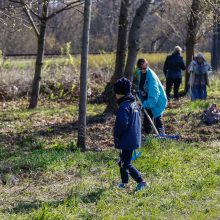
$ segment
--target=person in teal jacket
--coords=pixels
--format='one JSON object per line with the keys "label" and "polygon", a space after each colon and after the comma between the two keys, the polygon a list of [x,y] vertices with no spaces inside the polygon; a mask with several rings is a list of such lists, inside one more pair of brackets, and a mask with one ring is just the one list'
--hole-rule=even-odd
{"label": "person in teal jacket", "polygon": [[[150,117],[154,119],[154,122],[157,129],[160,135],[166,134],[165,133],[165,131],[162,119],[163,114],[167,105],[167,97],[164,89],[158,77],[154,71],[150,68],[149,69],[148,62],[144,59],[139,59],[137,63],[138,68],[139,68],[136,72],[136,76],[138,91],[138,95],[140,98],[142,102],[142,106],[146,109]],[[151,131],[151,124],[145,114],[144,116],[144,120],[143,124],[145,132],[145,133],[149,134]]]}

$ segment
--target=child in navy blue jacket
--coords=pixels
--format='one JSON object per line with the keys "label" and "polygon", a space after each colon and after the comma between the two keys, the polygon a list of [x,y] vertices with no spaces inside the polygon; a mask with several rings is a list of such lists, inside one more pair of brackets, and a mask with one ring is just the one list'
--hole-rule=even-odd
{"label": "child in navy blue jacket", "polygon": [[123,77],[117,81],[114,85],[114,90],[119,108],[116,114],[116,119],[114,129],[114,139],[115,147],[121,150],[120,157],[118,164],[119,164],[122,183],[118,186],[124,189],[129,180],[129,173],[133,179],[137,182],[136,190],[140,190],[147,186],[147,184],[143,179],[140,173],[131,163],[133,150],[139,148],[141,144],[141,122],[140,109],[131,93],[131,82],[127,79]]}

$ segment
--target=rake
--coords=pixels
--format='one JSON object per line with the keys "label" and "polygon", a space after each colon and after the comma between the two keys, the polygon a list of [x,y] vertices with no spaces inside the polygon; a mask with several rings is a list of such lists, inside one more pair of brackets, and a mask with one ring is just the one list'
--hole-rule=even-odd
{"label": "rake", "polygon": [[[136,93],[135,96],[142,109],[144,110],[144,113],[148,119],[156,135],[156,137],[160,138],[161,139],[170,139],[177,140],[179,139],[179,135],[171,135],[163,134],[159,134],[158,130],[157,130],[155,125],[153,121],[149,115],[146,109],[144,108],[143,107],[142,103],[140,99]],[[134,150],[132,158],[132,160],[134,160],[141,156],[142,152],[143,151],[136,152],[138,151]]]}

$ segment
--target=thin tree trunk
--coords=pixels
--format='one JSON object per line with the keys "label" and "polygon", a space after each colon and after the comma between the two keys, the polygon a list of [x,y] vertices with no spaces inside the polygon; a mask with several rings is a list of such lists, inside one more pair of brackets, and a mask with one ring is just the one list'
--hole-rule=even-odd
{"label": "thin tree trunk", "polygon": [[[40,31],[39,36],[36,32],[38,39],[38,45],[36,61],[35,66],[35,72],[32,87],[32,92],[30,101],[29,105],[29,109],[33,109],[33,108],[37,107],[38,99],[40,91],[40,85],[42,68],[44,55],[45,45],[46,33],[47,23],[48,7],[48,2],[47,4],[46,0],[42,6],[42,17],[40,25]],[[28,13],[29,12],[25,10],[25,11],[27,15],[30,19],[31,21],[31,18]],[[39,1],[39,6],[40,4],[40,0]]]}
{"label": "thin tree trunk", "polygon": [[217,51],[216,49],[218,37],[217,28],[216,16],[214,16],[214,22],[212,41],[212,46],[211,61],[212,69],[213,71],[217,71]]}
{"label": "thin tree trunk", "polygon": [[188,84],[190,75],[189,75],[188,71],[188,67],[190,64],[194,56],[194,48],[196,43],[196,39],[198,22],[199,4],[199,0],[193,0],[192,2],[190,16],[188,23],[188,27],[186,41],[186,66],[187,68],[185,74],[185,84],[184,91],[185,95],[187,93],[189,89],[189,85]]}
{"label": "thin tree trunk", "polygon": [[110,98],[108,98],[108,104],[106,109],[105,112],[110,114],[115,112],[117,108],[116,100],[115,100],[113,92],[113,85],[116,81],[117,79],[121,78],[124,74],[125,63],[126,57],[126,50],[127,42],[128,28],[129,20],[128,22],[129,10],[131,4],[131,0],[121,0],[120,13],[119,17],[118,34],[117,46],[116,59],[115,70],[110,82],[106,87],[105,91],[105,95]]}
{"label": "thin tree trunk", "polygon": [[121,3],[120,14],[119,18],[118,35],[117,48],[116,57],[116,61],[114,74],[112,78],[111,79],[111,83],[114,83],[117,79],[121,78],[124,74],[125,63],[126,59],[126,50],[127,42],[128,28],[129,20],[128,22],[129,10],[131,2],[130,0],[122,0]]}
{"label": "thin tree trunk", "polygon": [[46,28],[47,24],[46,20],[42,20],[41,23],[40,30],[40,34],[38,38],[38,46],[36,62],[35,67],[35,71],[34,78],[32,86],[32,92],[29,107],[31,109],[35,108],[37,106],[40,89],[40,85],[42,68],[44,55],[45,44],[46,32]]}
{"label": "thin tree trunk", "polygon": [[219,75],[220,71],[220,21],[219,19],[217,26],[217,33],[218,33],[217,37],[218,35],[217,40],[217,44],[216,48],[217,52],[217,70],[216,71]]}
{"label": "thin tree trunk", "polygon": [[213,36],[213,40],[211,62],[213,71],[219,73],[220,71],[220,15],[215,14],[214,17],[214,21]]}
{"label": "thin tree trunk", "polygon": [[188,85],[190,75],[188,71],[188,68],[191,62],[194,58],[194,52],[195,40],[194,42],[193,38],[191,38],[191,42],[190,40],[186,45],[186,66],[187,68],[185,74],[185,82],[184,93],[186,94],[188,92],[189,88],[189,83]]}
{"label": "thin tree trunk", "polygon": [[83,150],[87,149],[86,148],[86,118],[87,98],[87,86],[88,66],[88,62],[89,42],[90,25],[91,21],[91,12],[92,0],[85,0],[84,11],[84,19],[83,30],[82,43],[81,60],[81,64],[80,85],[80,91],[79,108],[78,129],[78,143],[77,145]]}
{"label": "thin tree trunk", "polygon": [[127,61],[125,69],[125,75],[128,79],[132,79],[132,74],[134,69],[137,56],[138,53],[140,49],[140,37],[142,24],[144,20],[144,18],[148,11],[149,5],[150,7],[151,0],[144,0],[140,6],[136,11],[135,17],[134,17],[131,28],[129,33],[128,48],[128,54]]}

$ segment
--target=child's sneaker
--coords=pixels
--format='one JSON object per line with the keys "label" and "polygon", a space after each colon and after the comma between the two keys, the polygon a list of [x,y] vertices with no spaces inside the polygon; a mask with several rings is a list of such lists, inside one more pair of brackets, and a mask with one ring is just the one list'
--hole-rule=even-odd
{"label": "child's sneaker", "polygon": [[149,184],[145,182],[140,182],[142,183],[138,183],[136,189],[136,191],[138,191],[142,190],[147,187],[149,187]]}
{"label": "child's sneaker", "polygon": [[118,188],[123,189],[127,188],[126,187],[126,184],[124,183],[120,183],[119,185],[118,183]]}

